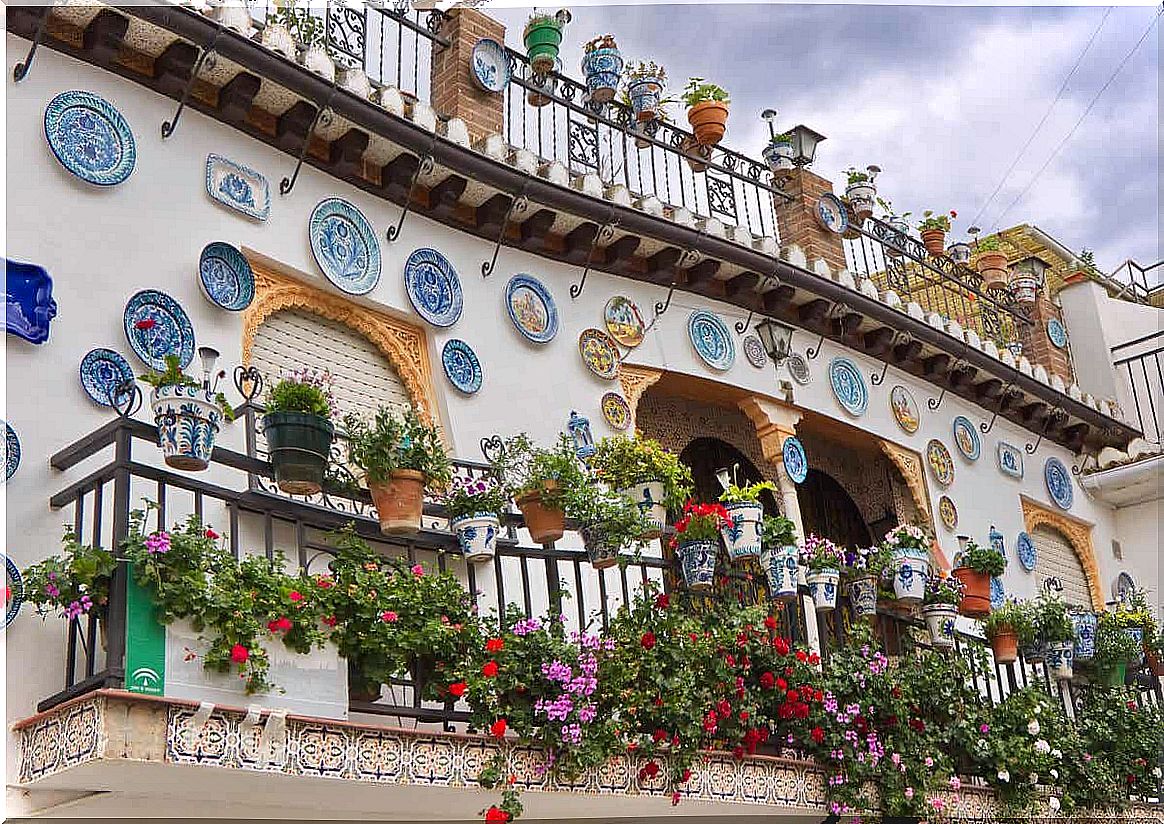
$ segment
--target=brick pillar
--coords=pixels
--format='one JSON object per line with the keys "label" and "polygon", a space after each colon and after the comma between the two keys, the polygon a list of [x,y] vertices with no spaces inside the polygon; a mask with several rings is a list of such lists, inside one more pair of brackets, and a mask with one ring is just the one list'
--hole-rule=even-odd
{"label": "brick pillar", "polygon": [[1050,374],[1057,374],[1069,385],[1074,382],[1072,367],[1067,349],[1058,348],[1050,341],[1047,330],[1047,322],[1053,318],[1062,322],[1062,310],[1040,292],[1030,315],[1030,325],[1021,327],[1020,335],[1023,346],[1023,353],[1033,364],[1042,364]]}
{"label": "brick pillar", "polygon": [[785,247],[794,244],[800,247],[807,255],[810,270],[817,257],[823,259],[834,272],[847,267],[841,236],[823,227],[816,217],[816,204],[821,196],[832,191],[831,182],[803,168],[797,168],[790,173],[784,188],[785,193],[791,196],[791,201],[774,196],[780,246]]}
{"label": "brick pillar", "polygon": [[445,50],[434,46],[431,62],[431,105],[439,114],[464,119],[473,143],[491,134],[501,134],[503,126],[503,94],[489,93],[478,88],[471,77],[470,62],[472,48],[481,38],[490,38],[501,44],[505,42],[505,26],[473,8],[453,8],[439,33],[451,42]]}

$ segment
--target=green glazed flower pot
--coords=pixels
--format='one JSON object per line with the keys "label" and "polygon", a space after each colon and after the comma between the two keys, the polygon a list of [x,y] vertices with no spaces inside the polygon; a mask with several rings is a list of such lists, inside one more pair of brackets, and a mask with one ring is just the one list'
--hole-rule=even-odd
{"label": "green glazed flower pot", "polygon": [[535,71],[542,73],[554,70],[563,36],[561,26],[555,22],[546,21],[527,28],[524,33],[524,42],[531,65]]}
{"label": "green glazed flower pot", "polygon": [[329,460],[334,428],[330,421],[320,416],[295,412],[273,412],[264,416],[263,423],[270,458],[279,489],[287,494],[300,495],[312,495],[320,492]]}

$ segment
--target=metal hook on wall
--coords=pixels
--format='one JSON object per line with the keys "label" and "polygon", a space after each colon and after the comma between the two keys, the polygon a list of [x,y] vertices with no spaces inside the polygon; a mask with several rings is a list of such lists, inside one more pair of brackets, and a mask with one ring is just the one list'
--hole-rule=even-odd
{"label": "metal hook on wall", "polygon": [[436,165],[432,153],[435,142],[435,136],[433,141],[430,145],[429,152],[419,159],[418,165],[412,176],[405,204],[401,215],[396,225],[388,228],[386,232],[386,238],[389,243],[395,242],[400,236],[403,224],[410,212],[416,187],[420,177],[430,174]]}
{"label": "metal hook on wall", "polygon": [[1056,408],[1048,416],[1041,430],[1038,438],[1033,445],[1029,443],[1025,444],[1024,448],[1027,454],[1034,455],[1037,451],[1042,441],[1052,425],[1068,417],[1066,411],[1060,408]]}
{"label": "metal hook on wall", "polygon": [[1001,393],[995,410],[989,423],[980,423],[980,429],[983,434],[987,434],[991,431],[996,420],[999,415],[1004,404],[1014,388],[1014,382],[1012,381],[1005,386]]}
{"label": "metal hook on wall", "polygon": [[330,106],[337,90],[337,82],[333,81],[329,95],[324,105],[317,108],[315,116],[306,136],[292,175],[281,180],[279,188],[281,195],[288,195],[294,187],[315,131],[320,124],[326,125],[331,122]]}
{"label": "metal hook on wall", "polygon": [[649,331],[657,322],[660,317],[669,309],[676,286],[676,281],[672,281],[666,295],[665,301],[657,301],[654,306],[654,314],[650,323],[645,327],[644,332]]}
{"label": "metal hook on wall", "polygon": [[743,335],[750,326],[754,314],[754,310],[750,309],[746,320],[738,321],[734,324],[734,328],[737,334]]}
{"label": "metal hook on wall", "polygon": [[[947,379],[947,385],[943,387],[942,391],[937,399],[931,398],[927,401],[928,408],[932,411],[936,411],[940,406],[948,390],[948,385],[949,381]],[[970,364],[964,359],[958,359],[953,366],[950,371],[951,376],[970,368]]]}
{"label": "metal hook on wall", "polygon": [[813,360],[817,358],[822,350],[823,342],[826,334],[822,333],[816,345],[806,349],[805,356],[807,360]]}
{"label": "metal hook on wall", "polygon": [[591,242],[584,270],[580,281],[576,284],[570,284],[569,292],[572,299],[577,299],[583,291],[587,277],[591,267],[594,253],[600,242],[609,243],[613,238],[619,220],[611,220],[603,225],[596,233]]}
{"label": "metal hook on wall", "polygon": [[1071,470],[1072,474],[1080,477],[1087,468],[1088,462],[1094,460],[1096,465],[1098,466],[1098,460],[1096,455],[1090,454],[1085,454],[1082,461],[1078,464],[1072,465]]}
{"label": "metal hook on wall", "polygon": [[[895,334],[891,347],[895,347],[907,345],[913,341],[913,337],[911,333],[907,331],[903,331]],[[871,375],[870,379],[873,386],[880,386],[884,381],[890,362],[886,360],[880,373]]]}
{"label": "metal hook on wall", "polygon": [[493,463],[497,463],[504,457],[505,447],[504,439],[498,434],[494,434],[480,439],[480,448],[483,455],[488,462]]}
{"label": "metal hook on wall", "polygon": [[42,15],[37,27],[31,46],[24,59],[16,64],[13,70],[13,76],[14,82],[19,83],[25,78],[30,70],[37,50],[41,42],[46,29],[50,11],[50,7],[46,6],[42,10]]}
{"label": "metal hook on wall", "polygon": [[502,243],[513,217],[517,214],[526,210],[529,205],[528,198],[524,195],[529,183],[529,178],[527,177],[518,195],[513,198],[502,223],[496,242],[491,260],[483,263],[481,268],[482,276],[487,277],[493,272]]}
{"label": "metal hook on wall", "polygon": [[163,140],[172,135],[175,131],[183,111],[188,101],[194,84],[203,68],[213,69],[216,65],[215,50],[217,42],[224,28],[219,25],[208,45],[202,49],[190,75],[179,101],[178,106],[172,119],[164,122],[161,126],[161,136]]}
{"label": "metal hook on wall", "polygon": [[243,398],[245,403],[250,403],[263,392],[264,380],[262,374],[256,366],[239,366],[235,367],[233,374],[233,382],[236,389]]}

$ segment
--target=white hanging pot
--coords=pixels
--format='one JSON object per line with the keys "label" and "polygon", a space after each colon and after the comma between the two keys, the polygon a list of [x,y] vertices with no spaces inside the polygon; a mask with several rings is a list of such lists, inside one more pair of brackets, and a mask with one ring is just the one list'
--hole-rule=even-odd
{"label": "white hanging pot", "polygon": [[338,70],[337,85],[351,92],[362,99],[370,99],[372,92],[372,86],[365,72],[360,67],[345,67]]}
{"label": "white hanging pot", "polygon": [[1050,675],[1057,680],[1070,680],[1073,674],[1074,640],[1064,642],[1051,642],[1046,645],[1044,662]]}
{"label": "white hanging pot", "polygon": [[814,601],[816,612],[835,610],[837,600],[840,575],[839,570],[835,569],[811,570],[806,575],[806,581]]}
{"label": "white hanging pot", "polygon": [[154,412],[159,444],[166,464],[173,468],[185,471],[202,471],[208,467],[217,433],[223,419],[223,412],[210,393],[197,386],[162,386],[154,389],[151,395],[151,405]]}
{"label": "white hanging pot", "polygon": [[893,556],[893,584],[896,599],[901,603],[908,605],[922,603],[929,570],[929,560],[921,551],[912,549],[895,549]]}
{"label": "white hanging pot", "polygon": [[457,537],[461,551],[467,562],[478,564],[492,560],[496,551],[496,543],[500,530],[500,523],[497,515],[487,514],[475,514],[453,520],[450,524],[450,529]]}
{"label": "white hanging pot", "polygon": [[649,530],[641,536],[643,540],[652,540],[659,537],[666,523],[667,509],[664,502],[665,490],[662,481],[647,481],[620,491],[620,494],[628,499],[639,508],[640,512],[649,523]]}
{"label": "white hanging pot", "polygon": [[768,581],[769,598],[774,601],[786,601],[794,599],[798,592],[798,547],[794,545],[779,547],[765,547],[761,553],[761,565]]}
{"label": "white hanging pot", "polygon": [[759,502],[746,501],[737,503],[730,503],[723,505],[727,512],[730,525],[721,528],[721,535],[730,558],[734,561],[746,557],[758,557],[761,553],[761,525],[763,514],[763,507]]}
{"label": "white hanging pot", "polygon": [[296,56],[296,42],[289,29],[283,23],[271,22],[265,25],[261,34],[260,41],[263,46],[282,55],[290,60],[294,60]]}
{"label": "white hanging pot", "polygon": [[931,604],[921,608],[934,648],[952,648],[954,644],[954,636],[957,612],[957,608],[949,604]]}

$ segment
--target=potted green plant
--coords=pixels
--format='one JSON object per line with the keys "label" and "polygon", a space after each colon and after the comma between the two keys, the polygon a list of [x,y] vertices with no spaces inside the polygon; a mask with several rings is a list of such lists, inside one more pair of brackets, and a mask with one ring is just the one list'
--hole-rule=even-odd
{"label": "potted green plant", "polygon": [[995,660],[1000,665],[1013,663],[1018,658],[1018,644],[1029,643],[1034,636],[1035,630],[1032,605],[1008,597],[999,608],[989,613],[982,621],[983,630],[991,645]]}
{"label": "potted green plant", "polygon": [[982,547],[972,540],[967,540],[955,558],[954,576],[960,579],[964,586],[965,593],[960,610],[963,615],[977,618],[988,614],[990,610],[990,579],[1002,574],[1006,566],[1006,558],[991,546]]}
{"label": "potted green plant", "polygon": [[1124,631],[1134,639],[1136,645],[1140,647],[1140,652],[1131,663],[1138,668],[1142,664],[1144,656],[1143,648],[1144,640],[1155,632],[1156,623],[1144,589],[1133,589],[1119,600],[1113,612],[1113,618]]}
{"label": "potted green plant", "polygon": [[494,470],[521,511],[532,542],[546,545],[561,539],[565,530],[565,512],[564,499],[568,491],[585,485],[587,481],[577,458],[573,441],[568,435],[562,433],[552,447],[547,449],[535,445],[524,432],[506,440],[493,463]]}
{"label": "potted green plant", "polygon": [[886,254],[890,257],[897,258],[903,254],[902,249],[908,236],[910,226],[909,222],[910,212],[898,214],[894,211],[890,201],[877,197],[876,201],[883,211],[882,219],[895,234],[888,236],[884,241]]}
{"label": "potted green plant", "polygon": [[791,171],[794,167],[793,159],[795,155],[795,149],[793,145],[791,133],[778,133],[771,136],[769,142],[762,151],[762,155],[770,170],[774,174],[783,174]]}
{"label": "potted green plant", "polygon": [[926,622],[934,648],[952,648],[954,644],[954,633],[959,604],[962,602],[964,586],[960,578],[938,574],[930,574],[927,582],[921,612]]}
{"label": "potted green plant", "polygon": [[1112,612],[1103,612],[1099,616],[1096,634],[1095,651],[1092,662],[1101,682],[1109,686],[1120,686],[1125,683],[1128,665],[1137,660],[1142,651],[1133,636],[1126,633]]}
{"label": "potted green plant", "polygon": [[[165,462],[170,467],[185,471],[203,471],[209,466],[216,437],[223,421],[233,421],[233,410],[223,394],[212,388],[211,376],[218,353],[208,347],[201,347],[198,353],[203,357],[204,377],[202,382],[184,373],[177,355],[169,354],[164,357],[165,371],[150,370],[138,379],[151,386],[150,401]],[[134,328],[147,332],[157,324],[153,318],[137,321]],[[223,373],[214,377],[214,387]]]}
{"label": "potted green plant", "polygon": [[637,505],[621,493],[612,492],[597,484],[581,484],[568,489],[565,499],[566,511],[569,517],[579,524],[579,528],[590,563],[596,569],[603,569],[616,565],[623,550],[641,546],[641,536],[649,530],[647,520]]}
{"label": "potted green plant", "polygon": [[776,486],[769,481],[763,481],[738,487],[734,482],[724,490],[720,497],[730,522],[722,531],[722,537],[730,559],[734,561],[750,557],[759,557],[762,549],[761,523],[763,518],[763,506],[758,499],[764,491],[776,493]]}
{"label": "potted green plant", "polygon": [[658,116],[666,81],[666,73],[663,67],[652,61],[631,63],[627,68],[626,90],[630,105],[635,115],[636,124],[653,120]]}
{"label": "potted green plant", "polygon": [[624,61],[613,34],[604,34],[593,38],[584,45],[581,66],[585,79],[590,101],[597,104],[605,104],[614,99],[621,81]]}
{"label": "potted green plant", "polygon": [[730,523],[726,511],[722,505],[717,503],[698,503],[689,500],[684,506],[683,515],[675,525],[675,531],[670,545],[677,553],[688,589],[697,592],[709,590],[713,584],[721,530]]}
{"label": "potted green plant", "polygon": [[425,487],[440,489],[451,479],[450,463],[438,430],[420,419],[411,407],[402,414],[383,406],[377,410],[371,422],[353,412],[344,417],[344,426],[347,431],[349,460],[363,470],[368,488],[378,513],[381,530],[384,534],[408,534],[420,530]]}
{"label": "potted green plant", "polygon": [[588,462],[596,477],[610,488],[622,494],[639,507],[647,520],[648,528],[641,538],[646,541],[660,536],[666,524],[668,510],[678,510],[691,492],[692,484],[690,469],[679,461],[678,457],[664,449],[657,441],[636,435],[629,437],[620,435],[601,439],[597,445],[597,451]]}
{"label": "potted green plant", "polygon": [[729,111],[730,97],[727,91],[714,84],[704,83],[702,77],[692,77],[682,93],[682,99],[687,107],[687,118],[692,127],[696,143],[701,147],[709,147],[718,144],[722,139],[726,131],[726,123]]}
{"label": "potted green plant", "polygon": [[838,595],[840,572],[845,560],[845,552],[830,540],[816,535],[808,535],[800,552],[800,563],[806,568],[806,582],[813,597],[815,608],[818,612],[835,609]]}
{"label": "potted green plant", "polygon": [[35,605],[37,613],[45,619],[52,611],[72,621],[90,613],[96,617],[103,646],[111,580],[117,562],[113,553],[103,547],[82,545],[73,529],[65,529],[61,554],[51,556],[26,568],[22,575],[25,599]]}
{"label": "potted green plant", "polygon": [[292,371],[271,387],[266,398],[266,412],[263,418],[263,431],[266,438],[269,456],[279,489],[289,494],[311,496],[320,492],[329,461],[335,429],[330,419],[333,407],[332,378],[328,370],[319,371],[303,368]]}
{"label": "potted green plant", "polygon": [[887,533],[883,541],[890,555],[890,571],[895,597],[898,603],[903,606],[920,604],[924,598],[925,584],[930,570],[929,551],[930,538],[925,530],[916,525],[902,524]]}
{"label": "potted green plant", "polygon": [[1045,650],[1045,665],[1052,677],[1058,680],[1068,680],[1072,677],[1075,634],[1074,627],[1067,604],[1060,597],[1043,592],[1036,602],[1037,618],[1037,631]]}
{"label": "potted green plant", "polygon": [[768,585],[769,598],[773,601],[792,601],[798,593],[799,575],[799,552],[796,525],[791,519],[779,515],[764,517],[761,526],[761,537],[762,549],[760,557],[760,564],[765,573]]}
{"label": "potted green plant", "polygon": [[952,210],[947,214],[936,214],[931,210],[924,210],[922,219],[917,226],[927,252],[934,257],[939,257],[943,255],[945,250],[945,236],[950,231],[951,219],[956,218],[956,212]]}
{"label": "potted green plant", "polygon": [[875,177],[881,170],[876,166],[870,166],[864,171],[860,171],[853,167],[846,169],[847,182],[845,195],[849,205],[856,217],[859,225],[872,215],[876,199]]}
{"label": "potted green plant", "polygon": [[475,477],[457,474],[441,492],[440,500],[444,507],[450,530],[456,535],[462,555],[471,563],[483,563],[492,559],[496,552],[496,545],[501,529],[501,519],[509,504],[509,498],[503,485],[491,474]]}
{"label": "potted green plant", "polygon": [[564,27],[570,22],[571,16],[568,10],[562,9],[552,15],[535,10],[528,19],[523,32],[523,40],[531,66],[536,73],[545,73],[555,69],[555,62],[558,58]]}
{"label": "potted green plant", "polygon": [[1001,251],[1001,241],[997,235],[991,235],[978,240],[974,246],[975,266],[978,272],[982,275],[984,287],[988,289],[993,288],[1003,288],[1007,286],[1009,275],[1007,267],[1007,255]]}

